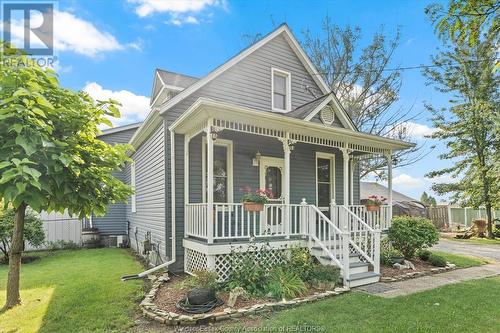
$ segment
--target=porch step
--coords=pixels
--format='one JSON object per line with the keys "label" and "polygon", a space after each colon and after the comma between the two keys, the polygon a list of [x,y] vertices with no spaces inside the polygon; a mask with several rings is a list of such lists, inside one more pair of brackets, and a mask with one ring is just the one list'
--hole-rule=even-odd
{"label": "porch step", "polygon": [[373,283],[378,282],[381,275],[373,272],[365,272],[363,273],[350,274],[348,279],[347,280],[349,284],[349,287],[354,287]]}
{"label": "porch step", "polygon": [[357,274],[369,272],[369,264],[364,262],[359,261],[357,262],[351,262],[349,266],[349,272],[351,276],[355,274]]}

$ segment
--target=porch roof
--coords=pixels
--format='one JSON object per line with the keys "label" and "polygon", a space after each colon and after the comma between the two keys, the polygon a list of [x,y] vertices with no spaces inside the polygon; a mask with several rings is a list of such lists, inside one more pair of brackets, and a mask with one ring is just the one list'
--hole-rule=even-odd
{"label": "porch roof", "polygon": [[343,128],[331,127],[274,113],[239,106],[225,102],[200,97],[193,105],[168,128],[173,132],[190,136],[194,136],[206,128],[209,120],[212,119],[212,125],[217,128],[249,133],[281,139],[287,139],[293,142],[301,142],[326,146],[349,149],[356,151],[368,153],[385,154],[395,150],[411,148],[415,144],[397,140],[358,132]]}

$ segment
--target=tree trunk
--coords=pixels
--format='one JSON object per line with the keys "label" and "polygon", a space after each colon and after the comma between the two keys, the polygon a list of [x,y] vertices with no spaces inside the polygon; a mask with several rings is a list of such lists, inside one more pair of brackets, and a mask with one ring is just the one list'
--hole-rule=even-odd
{"label": "tree trunk", "polygon": [[487,237],[491,239],[493,239],[494,238],[492,224],[493,226],[492,212],[492,208],[491,204],[487,203],[486,206],[487,224]]}
{"label": "tree trunk", "polygon": [[10,250],[9,263],[9,268],[6,293],[6,303],[3,309],[9,309],[21,303],[21,301],[19,289],[21,261],[21,257],[24,247],[24,239],[23,239],[26,205],[24,202],[15,210],[15,217],[14,226]]}

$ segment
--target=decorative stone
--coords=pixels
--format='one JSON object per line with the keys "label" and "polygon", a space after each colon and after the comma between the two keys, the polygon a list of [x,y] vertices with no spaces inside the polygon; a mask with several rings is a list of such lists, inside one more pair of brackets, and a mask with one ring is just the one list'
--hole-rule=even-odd
{"label": "decorative stone", "polygon": [[236,303],[238,297],[243,295],[247,293],[246,292],[243,288],[239,287],[235,287],[230,293],[229,298],[227,302],[227,305],[230,307],[234,307],[234,306]]}

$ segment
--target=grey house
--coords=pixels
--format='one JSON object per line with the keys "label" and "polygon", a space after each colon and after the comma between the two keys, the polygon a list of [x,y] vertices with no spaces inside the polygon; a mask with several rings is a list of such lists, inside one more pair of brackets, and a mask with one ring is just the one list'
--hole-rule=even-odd
{"label": "grey house", "polygon": [[[144,238],[150,239],[157,255],[156,263],[170,261],[169,270],[191,272],[201,269],[216,270],[222,280],[227,277],[229,266],[228,255],[235,246],[246,248],[250,242],[268,241],[276,251],[283,251],[286,246],[305,246],[324,264],[332,264],[340,267],[346,284],[352,286],[378,281],[380,234],[390,224],[391,204],[375,212],[368,212],[360,202],[357,160],[383,154],[390,162],[392,151],[409,148],[412,144],[359,132],[286,25],[282,25],[262,39],[200,79],[156,69],[151,98],[151,112],[143,123],[105,131],[101,138],[108,142],[130,142],[136,150],[132,157],[134,161],[121,176],[136,189],[128,204],[111,206],[107,216],[94,219],[94,224],[105,234],[128,234],[131,246],[141,254]],[[272,193],[269,203],[260,211],[250,211],[240,202],[244,190],[265,189]]]}

